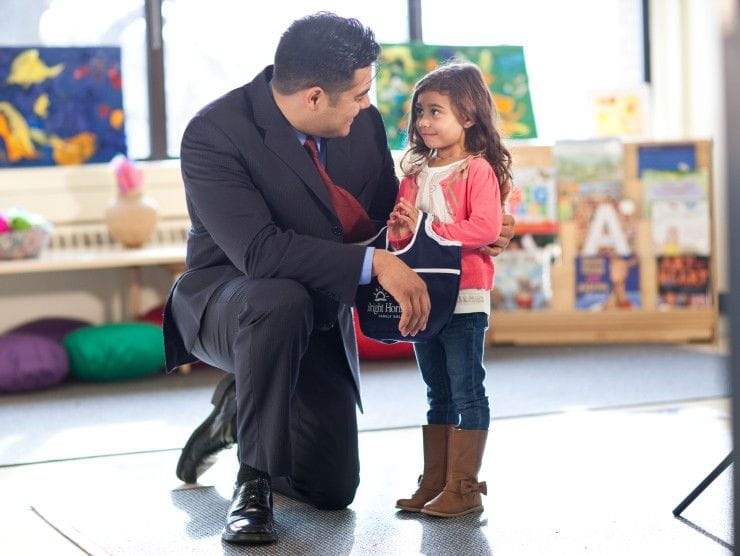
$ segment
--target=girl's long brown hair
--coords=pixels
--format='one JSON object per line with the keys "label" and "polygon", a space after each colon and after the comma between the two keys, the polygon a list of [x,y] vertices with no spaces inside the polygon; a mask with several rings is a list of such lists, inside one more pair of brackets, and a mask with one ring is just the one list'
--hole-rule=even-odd
{"label": "girl's long brown hair", "polygon": [[490,91],[486,85],[481,71],[475,64],[464,62],[453,62],[435,69],[420,80],[415,87],[412,98],[408,130],[408,149],[401,160],[401,168],[406,175],[418,173],[421,163],[429,161],[434,151],[426,146],[416,127],[417,117],[415,108],[420,94],[426,91],[434,91],[449,96],[453,110],[460,121],[472,121],[473,125],[465,130],[465,148],[468,153],[481,156],[489,162],[498,178],[502,204],[511,189],[511,155],[503,144],[496,126],[497,114]]}

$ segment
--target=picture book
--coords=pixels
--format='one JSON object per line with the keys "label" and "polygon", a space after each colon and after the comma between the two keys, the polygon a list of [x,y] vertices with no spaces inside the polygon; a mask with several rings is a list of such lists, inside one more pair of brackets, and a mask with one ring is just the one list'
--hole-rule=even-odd
{"label": "picture book", "polygon": [[556,141],[553,148],[558,183],[607,182],[611,181],[622,182],[624,174],[624,165],[623,146],[620,139],[610,139]]}
{"label": "picture book", "polygon": [[688,172],[664,171],[649,170],[644,172],[641,179],[643,188],[644,209],[648,217],[652,217],[651,211],[654,201],[680,201],[691,202],[706,201],[708,194],[708,176],[705,169]]}
{"label": "picture book", "polygon": [[649,170],[668,171],[693,171],[696,167],[696,157],[695,146],[692,144],[677,144],[675,145],[643,145],[638,147],[638,176],[642,176],[644,172]]}
{"label": "picture book", "polygon": [[652,202],[651,209],[651,222],[653,248],[656,255],[701,255],[708,256],[710,252],[710,227],[708,202],[704,200],[660,200]]}
{"label": "picture book", "polygon": [[602,255],[615,253],[624,256],[632,254],[634,250],[638,226],[638,221],[635,208],[635,203],[628,199],[615,200],[611,199],[587,199],[582,199],[575,205],[573,217],[576,227],[576,248],[578,253],[585,256]]}
{"label": "picture book", "polygon": [[491,299],[492,307],[498,310],[541,310],[549,307],[551,296],[550,267],[551,254],[549,248],[519,249],[508,248],[495,258],[496,271]]}
{"label": "picture book", "polygon": [[555,173],[554,168],[540,167],[513,167],[513,179],[514,187],[508,199],[508,210],[514,217],[516,221],[516,233],[554,234],[558,231]]}
{"label": "picture book", "polygon": [[583,202],[597,203],[602,201],[619,202],[623,197],[623,187],[621,181],[610,181],[587,181],[583,182],[571,181],[560,182],[557,184],[558,206],[558,217],[560,221],[567,221],[572,220],[575,216],[576,207]]}
{"label": "picture book", "polygon": [[639,264],[635,256],[622,257],[614,255],[599,255],[595,256],[578,256],[575,260],[576,269],[575,300],[576,309],[596,311],[620,309],[621,310],[639,308],[641,304],[639,281]]}
{"label": "picture book", "polygon": [[677,256],[657,256],[658,278],[658,308],[664,310],[679,307],[702,308],[710,306],[710,280],[709,257],[705,256],[681,255]]}

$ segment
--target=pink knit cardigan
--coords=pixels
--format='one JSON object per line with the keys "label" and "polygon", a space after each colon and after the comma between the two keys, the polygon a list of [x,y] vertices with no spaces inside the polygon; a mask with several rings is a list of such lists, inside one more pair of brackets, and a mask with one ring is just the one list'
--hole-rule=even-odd
{"label": "pink knit cardigan", "polygon": [[[483,252],[482,248],[494,242],[500,236],[502,221],[502,206],[498,179],[489,163],[483,158],[470,156],[449,175],[440,181],[448,212],[452,217],[453,223],[444,223],[435,218],[432,229],[444,238],[462,242],[461,281],[460,289],[489,289],[493,288],[494,267],[491,257]],[[411,203],[415,204],[419,189],[416,176],[406,176],[401,182],[397,199],[403,197]],[[410,236],[390,242],[394,248],[401,248],[411,240]]]}

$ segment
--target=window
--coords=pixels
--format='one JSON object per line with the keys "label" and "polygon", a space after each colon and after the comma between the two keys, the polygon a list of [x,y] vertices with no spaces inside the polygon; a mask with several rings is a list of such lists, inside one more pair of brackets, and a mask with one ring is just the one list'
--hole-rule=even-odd
{"label": "window", "polygon": [[345,17],[355,17],[373,29],[379,42],[400,42],[408,40],[407,4],[394,0],[377,0],[371,4],[352,3],[341,0],[292,0],[261,7],[258,16],[253,3],[240,0],[209,0],[206,4],[199,0],[166,0],[163,4],[163,26],[167,111],[168,152],[169,156],[178,156],[182,134],[188,122],[197,111],[211,101],[231,90],[248,82],[266,66],[272,63],[274,52],[282,33],[293,20],[321,10],[334,12]]}
{"label": "window", "polygon": [[642,9],[640,0],[563,0],[553,1],[531,0],[478,2],[474,0],[457,0],[453,11],[444,2],[422,1],[422,25],[424,42],[431,44],[472,45],[490,45],[507,44],[523,46],[539,138],[548,141],[564,138],[583,138],[593,135],[591,95],[592,91],[637,87],[643,82]]}
{"label": "window", "polygon": [[[643,80],[642,0],[560,0],[556,2],[533,0],[479,2],[475,0],[457,0],[454,10],[435,0],[422,0],[422,31],[424,42],[435,44],[480,45],[511,44],[524,46],[534,111],[541,141],[591,136],[591,91],[638,86]],[[340,0],[285,0],[261,5],[258,16],[254,3],[241,0],[162,0],[168,147],[168,155],[178,157],[181,135],[187,123],[197,110],[226,92],[251,80],[264,66],[270,64],[281,33],[296,18],[322,9],[354,17],[373,28],[380,43],[409,41],[408,1],[378,0],[370,4]],[[143,0],[4,0],[0,27],[0,44],[8,46],[68,46],[119,45],[122,49],[123,94],[129,154],[135,158],[148,158],[150,153],[145,14]]]}

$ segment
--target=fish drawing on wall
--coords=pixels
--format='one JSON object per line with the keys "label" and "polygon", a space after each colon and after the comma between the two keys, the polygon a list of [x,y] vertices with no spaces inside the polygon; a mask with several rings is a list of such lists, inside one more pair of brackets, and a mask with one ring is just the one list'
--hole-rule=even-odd
{"label": "fish drawing on wall", "polygon": [[0,47],[0,167],[20,167],[54,165],[66,165],[109,161],[118,153],[126,153],[120,55],[120,47],[70,47],[64,48],[24,47]]}

